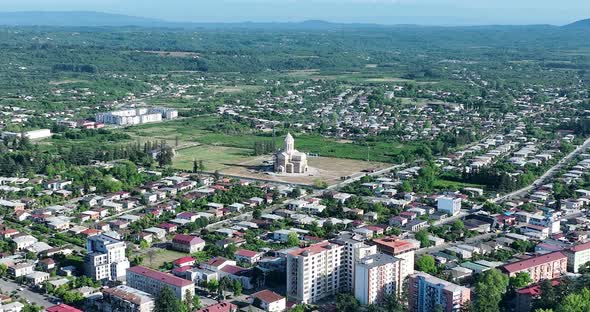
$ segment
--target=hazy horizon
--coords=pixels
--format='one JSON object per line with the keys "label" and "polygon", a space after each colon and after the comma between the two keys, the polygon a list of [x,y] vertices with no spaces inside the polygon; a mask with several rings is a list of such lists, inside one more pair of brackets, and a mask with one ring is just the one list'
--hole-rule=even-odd
{"label": "hazy horizon", "polygon": [[43,0],[22,0],[20,1],[2,1],[0,11],[6,12],[29,11],[92,11],[161,19],[174,22],[297,22],[307,20],[323,20],[332,22],[394,24],[451,25],[477,25],[502,24],[506,25],[545,24],[562,25],[590,17],[590,0],[565,0],[558,3],[550,0],[498,0],[494,1],[460,0],[215,0],[201,0],[197,1],[183,0],[169,0],[164,2],[155,0],[53,0],[49,3]]}

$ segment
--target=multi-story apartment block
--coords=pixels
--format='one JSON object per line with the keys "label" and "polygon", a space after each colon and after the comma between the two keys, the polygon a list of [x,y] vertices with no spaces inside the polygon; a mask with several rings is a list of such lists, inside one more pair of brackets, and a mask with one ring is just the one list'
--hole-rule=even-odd
{"label": "multi-story apartment block", "polygon": [[290,298],[302,303],[314,303],[325,297],[337,294],[341,288],[341,283],[345,268],[343,264],[344,250],[344,246],[326,241],[325,241],[303,248],[298,248],[287,253],[287,293]]}
{"label": "multi-story apartment block", "polygon": [[141,290],[154,296],[158,296],[165,287],[169,287],[178,299],[184,300],[187,294],[194,296],[195,290],[194,283],[191,281],[145,267],[141,266],[137,266],[127,269],[126,283],[130,287]]}
{"label": "multi-story apartment block", "polygon": [[96,280],[105,280],[114,281],[123,279],[125,276],[125,271],[129,268],[130,264],[125,254],[126,246],[125,242],[120,241],[109,236],[102,234],[89,237],[86,242],[87,253],[84,259],[84,267],[86,275]]}
{"label": "multi-story apartment block", "polygon": [[[408,276],[414,273],[414,253],[418,246],[412,242],[402,240],[393,236],[373,240],[379,251],[392,256],[401,260],[399,264],[399,274],[395,277],[397,278],[396,285],[403,285]],[[401,286],[396,289],[398,295],[401,295],[403,288]]]}
{"label": "multi-story apartment block", "polygon": [[454,215],[460,212],[461,206],[461,198],[457,197],[441,196],[437,198],[437,210],[443,212],[444,212],[450,215]]}
{"label": "multi-story apartment block", "polygon": [[371,255],[363,258],[355,264],[355,280],[354,295],[361,304],[366,305],[373,304],[381,301],[387,295],[393,294],[398,292],[398,288],[402,288],[402,285],[397,284],[398,280],[399,271],[401,267],[401,259],[380,253]]}
{"label": "multi-story apartment block", "polygon": [[590,242],[578,245],[577,245],[569,249],[562,251],[567,257],[567,263],[568,271],[578,273],[581,266],[589,262],[590,262]]}
{"label": "multi-story apartment block", "polygon": [[342,263],[344,267],[341,278],[341,291],[350,292],[354,292],[355,280],[355,263],[361,259],[377,253],[377,245],[367,245],[361,240],[355,239],[353,234],[347,233],[340,236],[333,242],[344,246],[343,258]]}
{"label": "multi-story apartment block", "polygon": [[534,283],[544,279],[553,279],[559,277],[567,271],[568,258],[563,252],[555,252],[538,256],[508,264],[503,266],[502,270],[512,277],[521,272],[528,272],[531,278]]}
{"label": "multi-story apartment block", "polygon": [[409,290],[409,295],[408,300],[410,312],[433,312],[440,306],[444,312],[458,312],[462,306],[471,299],[471,294],[468,288],[443,280],[422,272],[410,275],[408,284]]}
{"label": "multi-story apartment block", "polygon": [[178,111],[174,109],[159,107],[149,107],[151,108],[142,107],[140,108],[132,108],[128,109],[97,114],[95,118],[97,122],[109,124],[124,125],[122,126],[141,124],[145,123],[162,121],[163,118],[170,119],[174,119],[178,117]]}
{"label": "multi-story apartment block", "polygon": [[155,301],[153,296],[145,292],[123,285],[102,290],[103,298],[101,301],[100,310],[106,312],[117,312],[121,311],[130,312],[152,312],[155,305]]}

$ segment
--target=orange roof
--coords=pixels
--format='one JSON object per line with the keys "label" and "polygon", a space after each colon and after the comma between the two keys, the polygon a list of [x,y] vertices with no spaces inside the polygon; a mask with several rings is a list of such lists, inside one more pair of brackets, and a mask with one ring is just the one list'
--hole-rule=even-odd
{"label": "orange roof", "polygon": [[380,238],[376,239],[373,239],[373,242],[379,245],[392,249],[393,253],[396,254],[415,249],[416,246],[412,243],[411,242],[402,240],[395,236],[391,236],[389,237]]}
{"label": "orange roof", "polygon": [[255,297],[266,303],[270,303],[278,301],[283,299],[286,298],[274,292],[267,289],[260,291],[253,294],[252,293],[252,297]]}

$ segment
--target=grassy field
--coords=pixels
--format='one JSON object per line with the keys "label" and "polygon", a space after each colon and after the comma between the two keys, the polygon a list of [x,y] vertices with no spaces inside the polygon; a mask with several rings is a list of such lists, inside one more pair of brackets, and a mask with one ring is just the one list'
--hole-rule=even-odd
{"label": "grassy field", "polygon": [[173,162],[173,167],[177,169],[188,170],[192,170],[193,166],[193,159],[198,160],[202,160],[206,171],[222,170],[232,165],[234,165],[247,160],[251,158],[251,150],[229,147],[219,146],[202,145],[178,150]]}
{"label": "grassy field", "polygon": [[[126,131],[140,140],[167,140],[170,144],[177,136],[181,146],[188,146],[196,144],[202,145],[179,150],[175,167],[183,169],[192,169],[192,159],[201,159],[209,163],[207,167],[213,170],[224,167],[229,163],[239,162],[251,152],[256,142],[273,140],[266,135],[257,134],[228,135],[207,130],[208,126],[221,122],[218,117],[204,116],[175,121],[143,125],[127,128]],[[367,145],[326,138],[317,135],[301,134],[294,134],[296,141],[296,146],[300,151],[317,154],[323,157],[331,157],[361,160],[367,160],[367,155],[371,161],[386,162],[393,162],[397,154],[404,150],[413,150],[415,146],[396,142],[372,142]],[[277,144],[280,148],[282,142],[282,138],[277,138]],[[223,149],[214,147],[225,147],[234,149]]]}
{"label": "grassy field", "polygon": [[151,262],[147,254],[143,254],[144,258],[143,265],[157,270],[161,266],[166,262],[171,262],[179,258],[187,256],[189,254],[176,251],[164,249],[157,249],[157,252],[153,258]]}
{"label": "grassy field", "polygon": [[435,180],[433,187],[439,189],[456,189],[458,190],[467,187],[484,188],[484,186],[476,184],[467,183],[463,183],[454,181],[447,180],[439,178],[440,179]]}

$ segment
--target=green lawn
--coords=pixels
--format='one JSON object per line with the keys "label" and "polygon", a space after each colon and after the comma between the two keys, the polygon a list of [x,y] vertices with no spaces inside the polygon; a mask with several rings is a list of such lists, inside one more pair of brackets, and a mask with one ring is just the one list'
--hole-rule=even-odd
{"label": "green lawn", "polygon": [[[203,116],[156,124],[150,124],[133,127],[126,129],[138,137],[153,139],[165,139],[170,140],[178,137],[181,142],[197,142],[205,145],[230,147],[252,151],[255,142],[273,140],[268,135],[260,134],[243,134],[231,135],[213,132],[205,129],[210,125],[220,122],[219,117]],[[344,142],[329,138],[325,138],[318,135],[294,134],[296,141],[296,148],[303,152],[314,153],[324,157],[331,157],[366,160],[368,150],[370,160],[382,162],[393,162],[397,154],[404,150],[414,150],[414,145],[395,142],[371,142],[367,145]],[[193,150],[181,151],[178,157],[182,159],[177,166],[187,169],[187,162],[192,163],[193,158],[206,160],[212,158],[224,157],[225,149],[221,152],[214,150],[210,153],[205,153],[208,147],[200,147]],[[241,151],[229,150],[230,161],[237,157],[236,153],[243,155],[248,151]],[[282,147],[282,137],[277,137],[277,147]]]}
{"label": "green lawn", "polygon": [[199,146],[178,150],[173,162],[173,167],[179,169],[188,170],[192,170],[193,166],[193,159],[203,161],[206,171],[221,170],[229,166],[227,164],[235,164],[247,160],[251,155],[251,150],[230,147],[218,146],[203,145]]}
{"label": "green lawn", "polygon": [[471,187],[480,188],[484,189],[484,186],[482,185],[452,181],[439,178],[435,180],[433,187],[439,189],[456,189],[458,190],[467,187]]}
{"label": "green lawn", "polygon": [[163,249],[156,249],[156,252],[151,261],[148,255],[147,251],[141,251],[144,258],[143,263],[146,266],[156,270],[166,262],[171,262],[182,257],[188,256],[189,254],[171,250]]}

